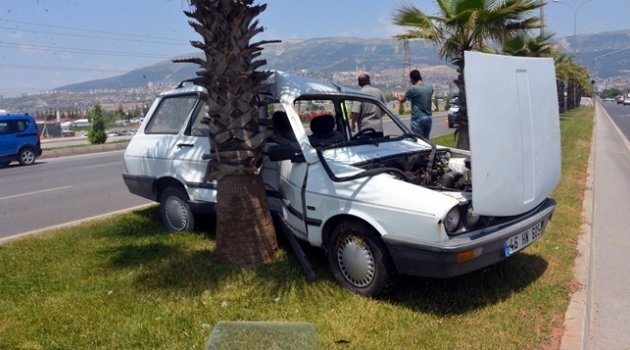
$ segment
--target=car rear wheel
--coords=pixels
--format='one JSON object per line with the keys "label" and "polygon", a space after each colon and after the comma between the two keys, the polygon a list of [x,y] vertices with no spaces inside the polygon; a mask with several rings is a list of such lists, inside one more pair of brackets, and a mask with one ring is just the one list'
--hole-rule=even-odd
{"label": "car rear wheel", "polygon": [[339,283],[346,288],[358,294],[371,297],[382,295],[392,290],[398,284],[398,274],[389,253],[373,228],[363,222],[355,220],[348,220],[340,223],[333,231],[327,245],[327,254],[329,263],[334,276]]}
{"label": "car rear wheel", "polygon": [[194,217],[190,208],[188,197],[184,190],[176,187],[169,187],[160,194],[160,212],[162,220],[167,229],[171,231],[190,231],[194,229]]}
{"label": "car rear wheel", "polygon": [[30,165],[34,163],[36,159],[36,155],[34,150],[30,148],[26,147],[28,148],[24,148],[19,152],[18,156],[18,160],[21,165]]}

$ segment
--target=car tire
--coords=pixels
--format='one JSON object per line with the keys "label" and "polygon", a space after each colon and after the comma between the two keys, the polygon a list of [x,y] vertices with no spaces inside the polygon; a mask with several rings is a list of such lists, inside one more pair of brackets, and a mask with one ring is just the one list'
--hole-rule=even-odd
{"label": "car tire", "polygon": [[26,148],[21,149],[18,155],[18,160],[21,165],[32,165],[35,161],[37,156],[34,150],[28,147],[24,147]]}
{"label": "car tire", "polygon": [[448,128],[453,128],[454,127],[454,123],[449,122],[448,124]]}
{"label": "car tire", "polygon": [[335,278],[341,285],[355,293],[370,297],[376,297],[391,292],[398,284],[398,273],[391,258],[384,244],[374,229],[366,223],[356,220],[346,220],[337,225],[333,230],[330,238],[327,242],[327,255],[329,264]]}
{"label": "car tire", "polygon": [[190,208],[188,196],[184,190],[176,187],[169,187],[161,193],[159,198],[160,206],[160,213],[162,221],[166,228],[170,231],[190,231],[194,229],[194,216]]}
{"label": "car tire", "polygon": [[7,167],[9,166],[10,162],[0,162],[0,168]]}

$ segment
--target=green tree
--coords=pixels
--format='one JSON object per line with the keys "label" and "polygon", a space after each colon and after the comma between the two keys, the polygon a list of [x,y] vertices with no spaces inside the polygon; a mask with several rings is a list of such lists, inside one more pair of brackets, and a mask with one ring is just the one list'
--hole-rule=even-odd
{"label": "green tree", "polygon": [[564,54],[556,54],[554,57],[556,72],[556,78],[561,81],[566,88],[567,95],[566,98],[566,109],[570,110],[579,106],[579,103],[582,96],[590,96],[592,92],[592,88],[589,75],[586,68],[576,63],[571,56]]}
{"label": "green tree", "polygon": [[538,36],[532,37],[525,33],[520,33],[507,38],[503,43],[503,47],[502,49],[503,53],[515,56],[540,57],[549,57],[554,55],[556,51],[553,45],[550,41],[554,34],[550,33],[540,34]]}
{"label": "green tree", "polygon": [[403,5],[394,15],[393,20],[395,24],[411,28],[405,33],[395,37],[400,40],[424,39],[433,43],[436,47],[441,58],[448,60],[457,67],[458,77],[454,82],[459,90],[459,123],[457,131],[458,147],[464,149],[469,149],[468,119],[467,115],[464,72],[464,51],[490,51],[491,42],[502,44],[507,38],[530,29],[541,28],[539,17],[528,15],[534,10],[545,4],[538,0],[437,0],[438,14],[431,16],[427,15],[412,5]]}
{"label": "green tree", "polygon": [[618,96],[623,95],[623,91],[617,88],[607,88],[602,91],[601,96],[603,98],[613,98]]}
{"label": "green tree", "polygon": [[97,103],[94,108],[94,109],[90,115],[91,124],[88,130],[88,141],[92,144],[103,144],[107,141],[107,136],[105,132],[105,123],[101,106]]}
{"label": "green tree", "polygon": [[240,266],[252,265],[271,261],[278,248],[273,224],[267,204],[266,193],[259,173],[262,156],[262,147],[267,136],[259,132],[258,124],[259,94],[264,88],[262,83],[271,73],[256,71],[267,62],[255,59],[261,55],[263,41],[250,44],[250,40],[263,30],[254,19],[265,10],[266,5],[252,5],[254,0],[188,0],[192,10],[183,12],[190,18],[189,24],[203,37],[203,42],[193,40],[192,45],[203,51],[205,57],[179,60],[197,64],[201,68],[193,82],[206,88],[209,93],[206,101],[207,115],[204,120],[209,126],[209,136],[213,151],[206,178],[209,181],[217,179],[217,203],[216,254],[221,261]]}
{"label": "green tree", "polygon": [[[542,34],[535,37],[530,37],[525,33],[521,33],[506,40],[503,45],[503,53],[517,56],[540,57],[552,57],[554,60],[556,75],[558,81],[560,110],[571,109],[579,106],[579,102],[582,96],[591,95],[592,89],[588,72],[586,68],[576,63],[572,57],[559,52],[556,45],[553,45],[550,40],[554,34]],[[565,86],[569,96],[564,96]]]}

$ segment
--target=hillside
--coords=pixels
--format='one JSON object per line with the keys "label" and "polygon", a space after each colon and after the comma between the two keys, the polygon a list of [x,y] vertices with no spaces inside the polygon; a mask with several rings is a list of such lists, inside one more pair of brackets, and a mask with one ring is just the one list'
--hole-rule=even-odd
{"label": "hillside", "polygon": [[[268,62],[266,69],[274,69],[329,80],[339,84],[352,86],[356,85],[356,71],[368,71],[373,77],[373,84],[390,91],[402,91],[407,85],[406,73],[411,67],[420,69],[425,77],[435,85],[437,94],[444,95],[453,88],[452,80],[457,76],[452,66],[439,58],[434,47],[423,41],[410,41],[410,61],[408,66],[404,65],[403,49],[400,43],[391,39],[364,39],[348,37],[336,37],[305,40],[290,40],[265,46],[263,56]],[[89,81],[58,87],[55,93],[47,95],[38,95],[0,100],[0,108],[34,113],[54,109],[66,109],[70,108],[89,109],[96,102],[112,105],[128,103],[149,104],[157,93],[173,87],[181,81],[195,76],[197,66],[190,64],[174,63],[170,60],[137,69],[121,75],[105,79]],[[622,84],[630,81],[630,50],[626,51],[630,37],[630,30],[577,36],[577,61],[586,66],[596,80],[614,84]],[[570,54],[574,51],[572,36],[556,39],[561,49]],[[190,57],[201,53],[189,53],[175,58]]]}
{"label": "hillside", "polygon": [[[401,47],[398,42],[388,39],[327,38],[299,41],[293,40],[280,43],[268,44],[263,51],[263,56],[267,61],[266,69],[281,70],[294,73],[310,73],[316,75],[331,75],[338,72],[354,72],[358,70],[366,70],[370,72],[377,72],[395,69],[401,69],[403,60]],[[56,90],[72,92],[83,92],[98,89],[116,89],[145,87],[149,84],[176,83],[195,76],[196,65],[164,61],[150,66],[134,70],[122,75],[106,79],[85,82],[58,87]],[[432,46],[421,41],[411,42],[410,49],[413,59],[412,65],[438,65],[446,63],[440,61]],[[191,53],[176,58],[200,56],[200,53]]]}

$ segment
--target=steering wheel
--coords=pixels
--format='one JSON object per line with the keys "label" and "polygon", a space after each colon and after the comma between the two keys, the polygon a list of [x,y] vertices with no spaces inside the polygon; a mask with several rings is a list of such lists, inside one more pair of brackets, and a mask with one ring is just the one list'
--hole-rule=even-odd
{"label": "steering wheel", "polygon": [[368,134],[375,134],[376,132],[377,131],[373,128],[366,128],[362,129],[350,138],[353,140],[356,140],[364,137]]}

